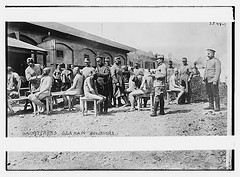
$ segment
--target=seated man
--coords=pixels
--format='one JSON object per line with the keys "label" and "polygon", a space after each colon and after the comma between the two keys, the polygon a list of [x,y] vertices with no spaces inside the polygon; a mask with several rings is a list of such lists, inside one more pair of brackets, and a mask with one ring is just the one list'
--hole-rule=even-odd
{"label": "seated man", "polygon": [[[148,94],[152,92],[153,84],[153,78],[151,77],[151,73],[149,72],[147,72],[145,76],[142,78],[142,82],[140,86],[140,89],[133,91],[129,94],[129,97],[131,106],[130,111],[134,111],[135,110],[134,97],[144,94]],[[146,100],[144,104],[146,105]]]}
{"label": "seated man", "polygon": [[97,90],[96,85],[97,74],[94,72],[92,73],[85,79],[84,84],[84,91],[85,97],[95,99],[99,100],[98,101],[97,103],[99,104],[106,100],[105,96],[98,94]]}
{"label": "seated man", "polygon": [[79,67],[74,67],[73,71],[73,75],[75,76],[73,80],[73,85],[67,90],[63,93],[64,107],[64,108],[68,108],[67,105],[67,100],[70,101],[69,96],[79,95],[83,95],[83,76],[84,75],[80,74],[80,70]]}
{"label": "seated man", "polygon": [[[7,67],[7,95],[9,99],[19,98],[20,94],[21,80],[19,76],[15,71],[14,73],[12,67]],[[13,103],[10,101],[8,101],[8,107],[11,113],[13,113],[14,112],[11,105]]]}
{"label": "seated man", "polygon": [[178,75],[179,73],[177,68],[174,68],[174,74],[171,75],[169,81],[169,89],[172,91],[179,91],[180,93],[178,95],[177,100],[176,98],[175,103],[179,104],[179,101],[181,97],[184,93],[185,92],[185,88],[179,84],[180,78],[179,80],[179,75]]}
{"label": "seated man", "polygon": [[45,109],[45,105],[44,104],[41,100],[43,100],[45,97],[50,96],[51,89],[52,83],[52,77],[49,76],[51,69],[47,67],[43,69],[42,77],[41,79],[39,88],[37,89],[35,93],[30,94],[27,98],[38,106],[40,114],[41,113],[43,113]]}

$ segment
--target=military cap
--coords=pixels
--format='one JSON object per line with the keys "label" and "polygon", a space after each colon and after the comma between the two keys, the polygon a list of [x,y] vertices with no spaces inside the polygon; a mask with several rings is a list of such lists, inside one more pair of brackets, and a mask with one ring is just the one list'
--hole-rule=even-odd
{"label": "military cap", "polygon": [[99,61],[103,59],[103,57],[99,56],[97,58],[96,56],[96,61]]}
{"label": "military cap", "polygon": [[89,63],[90,62],[89,58],[85,58],[84,61],[85,63]]}
{"label": "military cap", "polygon": [[110,58],[109,57],[105,57],[105,61],[110,61]]}
{"label": "military cap", "polygon": [[157,59],[164,59],[164,55],[157,55]]}
{"label": "military cap", "polygon": [[216,52],[216,51],[212,49],[208,49],[206,50],[214,53]]}
{"label": "military cap", "polygon": [[34,59],[30,57],[28,58],[27,59],[27,63],[34,63]]}

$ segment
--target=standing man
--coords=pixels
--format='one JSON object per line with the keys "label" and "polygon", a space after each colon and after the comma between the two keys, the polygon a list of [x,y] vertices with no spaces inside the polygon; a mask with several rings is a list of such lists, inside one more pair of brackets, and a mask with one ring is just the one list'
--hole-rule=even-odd
{"label": "standing man", "polygon": [[174,69],[173,64],[171,60],[169,60],[169,67],[167,69],[167,73],[166,82],[169,88],[169,84],[170,78],[174,73]]}
{"label": "standing man", "polygon": [[112,79],[111,74],[111,70],[110,57],[105,57],[105,66],[108,67],[109,71],[110,69],[109,80],[109,90],[108,99],[109,107],[108,105],[109,108],[114,106],[112,106],[113,91]]}
{"label": "standing man", "polygon": [[34,63],[34,59],[32,58],[27,58],[27,62],[28,66],[25,71],[25,75],[28,82],[29,80],[30,92],[32,93],[36,92],[36,91],[40,85],[40,81],[42,76],[41,73],[41,68],[40,64],[36,64]]}
{"label": "standing man", "polygon": [[85,80],[86,78],[87,77],[96,70],[91,66],[91,64],[89,58],[85,58],[84,60],[85,66],[82,70],[82,73],[84,77]]}
{"label": "standing man", "polygon": [[206,84],[206,88],[209,99],[209,105],[206,109],[205,107],[206,110],[210,109],[214,109],[214,99],[215,101],[215,111],[220,111],[220,103],[219,90],[218,86],[220,78],[221,70],[221,63],[219,59],[215,58],[215,50],[211,49],[207,49],[207,54],[208,60],[206,61],[206,65],[204,75],[204,79]]}
{"label": "standing man", "polygon": [[153,117],[156,116],[157,116],[157,112],[159,104],[160,102],[160,115],[165,115],[164,110],[164,99],[165,81],[166,77],[167,69],[166,65],[162,62],[164,62],[164,56],[162,55],[158,55],[157,58],[157,64],[158,66],[154,75],[153,73],[152,76],[154,78],[154,82],[153,85],[155,94],[154,101],[154,105],[153,112],[149,115]]}
{"label": "standing man", "polygon": [[61,63],[60,66],[60,70],[62,71],[61,74],[62,87],[61,90],[64,91],[65,91],[71,87],[71,80],[72,78],[71,73],[70,71],[66,69],[66,67],[64,63]]}
{"label": "standing man", "polygon": [[185,97],[187,100],[187,104],[189,104],[191,99],[191,87],[190,83],[192,76],[191,68],[188,64],[187,62],[187,58],[185,57],[183,57],[182,60],[183,65],[180,68],[180,83],[185,89],[185,94],[182,100],[182,103],[185,103]]}
{"label": "standing man", "polygon": [[125,94],[125,87],[122,72],[122,70],[120,66],[121,61],[119,57],[115,57],[114,59],[115,63],[114,64],[111,68],[111,73],[113,85],[113,97],[116,97],[118,100],[118,105],[119,107],[122,106],[121,102],[121,98],[122,96],[125,102],[125,105],[123,106],[129,106],[128,101]]}
{"label": "standing man", "polygon": [[107,113],[108,108],[108,104],[109,86],[110,80],[109,82],[110,71],[109,67],[104,66],[103,61],[103,57],[98,56],[96,59],[97,65],[96,70],[97,78],[96,82],[97,88],[99,94],[105,96],[106,98],[104,102],[104,106],[101,102],[100,107],[100,112],[101,114],[103,109],[104,109],[104,113]]}

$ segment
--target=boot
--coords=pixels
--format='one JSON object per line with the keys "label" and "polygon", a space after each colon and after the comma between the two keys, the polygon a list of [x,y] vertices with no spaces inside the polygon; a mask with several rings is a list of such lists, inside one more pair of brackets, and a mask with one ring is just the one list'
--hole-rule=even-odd
{"label": "boot", "polygon": [[118,97],[118,107],[124,106],[123,105],[121,102],[121,97]]}
{"label": "boot", "polygon": [[218,95],[216,98],[215,96],[215,110],[216,112],[220,111],[220,99]]}
{"label": "boot", "polygon": [[214,103],[213,97],[209,97],[209,106],[205,108],[202,109],[207,110],[214,109],[214,105],[213,101]]}
{"label": "boot", "polygon": [[162,96],[160,99],[160,113],[158,114],[162,115],[165,115],[164,108],[164,98]]}
{"label": "boot", "polygon": [[159,102],[156,102],[155,100],[153,112],[149,115],[152,117],[158,116],[157,115],[157,109],[158,111]]}

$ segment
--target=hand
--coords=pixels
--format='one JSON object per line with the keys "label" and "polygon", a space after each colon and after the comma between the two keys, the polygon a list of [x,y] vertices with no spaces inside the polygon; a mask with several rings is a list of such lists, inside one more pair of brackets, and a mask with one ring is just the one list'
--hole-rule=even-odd
{"label": "hand", "polygon": [[116,83],[116,86],[120,86],[120,84],[118,83]]}
{"label": "hand", "polygon": [[217,85],[217,81],[216,83],[214,80],[213,85]]}
{"label": "hand", "polygon": [[90,89],[90,92],[93,93],[94,93],[94,89]]}

